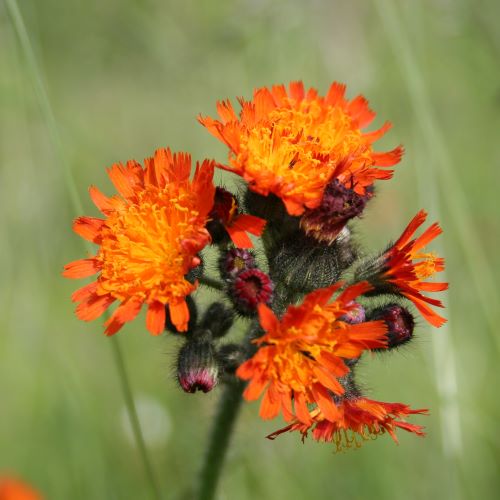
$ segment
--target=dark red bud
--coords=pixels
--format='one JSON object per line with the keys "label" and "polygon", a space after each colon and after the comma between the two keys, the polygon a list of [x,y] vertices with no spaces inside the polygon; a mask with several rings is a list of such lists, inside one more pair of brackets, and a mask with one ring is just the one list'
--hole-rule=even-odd
{"label": "dark red bud", "polygon": [[241,314],[247,315],[251,315],[255,313],[259,303],[269,304],[273,296],[274,285],[269,276],[258,268],[253,268],[242,272],[236,276],[231,287],[231,297],[236,308]]}
{"label": "dark red bud", "polygon": [[235,248],[231,248],[221,257],[220,266],[222,275],[227,279],[233,279],[242,272],[248,269],[255,268],[256,266],[255,258],[252,252],[245,249]]}

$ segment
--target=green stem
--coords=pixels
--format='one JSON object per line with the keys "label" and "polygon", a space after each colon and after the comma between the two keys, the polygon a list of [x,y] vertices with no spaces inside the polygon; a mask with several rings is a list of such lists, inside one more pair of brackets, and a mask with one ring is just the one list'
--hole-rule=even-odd
{"label": "green stem", "polygon": [[127,410],[133,432],[145,469],[149,482],[153,498],[157,500],[161,500],[160,490],[156,480],[140,426],[140,422],[138,417],[128,376],[120,344],[118,339],[115,335],[111,340],[112,349],[116,364]]}
{"label": "green stem", "polygon": [[241,403],[243,399],[242,394],[245,384],[241,381],[232,381],[226,385],[220,401],[217,414],[214,421],[212,431],[209,440],[207,451],[199,478],[198,492],[196,498],[199,500],[212,500],[214,497],[231,436]]}
{"label": "green stem", "polygon": [[[53,147],[63,175],[75,214],[82,214],[83,206],[77,188],[73,173],[66,160],[60,134],[52,107],[45,87],[40,68],[38,64],[24,20],[16,0],[6,0],[6,7],[23,53],[43,117],[44,117]],[[154,498],[157,500],[161,499],[159,489],[153,471],[143,437],[135,407],[132,392],[118,338],[113,338],[112,343],[115,361],[127,410],[132,427],[134,437],[142,459]],[[85,243],[86,250],[92,252],[91,244]]]}

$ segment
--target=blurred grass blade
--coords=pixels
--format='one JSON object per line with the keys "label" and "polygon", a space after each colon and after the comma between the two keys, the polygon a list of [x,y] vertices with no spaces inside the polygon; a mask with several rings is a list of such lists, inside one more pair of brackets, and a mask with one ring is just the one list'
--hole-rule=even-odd
{"label": "blurred grass blade", "polygon": [[[448,186],[451,171],[450,160],[427,98],[424,79],[418,66],[407,38],[401,27],[402,23],[398,17],[397,8],[391,0],[376,0],[376,4],[399,63],[404,69],[403,73],[418,122],[421,134],[427,150],[437,151],[436,160],[442,168],[432,168],[429,161],[417,162],[418,166],[416,170],[419,186],[419,197],[424,207],[428,207],[438,220],[442,220],[437,187],[442,183]],[[455,350],[450,334],[451,317],[450,322],[446,324],[432,337],[433,341],[434,372],[440,401],[441,429],[443,452],[448,459],[450,470],[454,470],[454,460],[462,458],[463,442],[461,430]],[[471,234],[463,226],[463,217],[467,218],[467,224],[472,228],[472,221],[468,218],[464,195],[456,176],[452,176],[455,190],[458,194],[457,198],[450,196],[445,197],[450,210],[458,216],[452,220],[460,220],[458,231],[471,273],[476,279],[476,287],[481,290],[482,278],[479,282],[475,272],[477,256],[484,254],[478,239],[475,237],[475,245],[480,248],[471,251],[470,244]],[[454,498],[460,498],[460,487],[457,480],[457,473],[453,472],[451,483]],[[442,172],[443,178],[429,183],[437,172]],[[491,310],[487,307],[485,312],[489,317],[490,327],[494,319],[491,314]],[[444,272],[441,277],[443,281],[447,280]],[[492,283],[491,288],[496,292]]]}
{"label": "blurred grass blade", "polygon": [[[77,190],[75,181],[72,171],[67,162],[55,118],[41,74],[24,21],[16,0],[5,0],[7,9],[24,56],[26,60],[28,70],[33,82],[33,86],[55,150],[56,157],[59,162],[75,213],[79,214],[83,213],[83,206]],[[144,465],[153,496],[157,500],[161,499],[160,491],[154,473],[142,433],[122,352],[117,338],[113,337],[111,341],[114,357],[129,418],[133,431],[135,440]],[[86,243],[86,248],[91,251],[90,244]]]}
{"label": "blurred grass blade", "polygon": [[443,135],[439,127],[430,103],[422,73],[417,63],[412,50],[402,28],[402,24],[398,19],[394,4],[391,0],[374,0],[389,37],[399,63],[408,88],[409,95],[422,136],[427,144],[427,150],[432,151],[436,162],[440,168],[436,169],[437,175],[441,176],[440,185],[447,186],[442,196],[449,212],[461,247],[475,288],[480,306],[488,323],[489,329],[497,348],[500,354],[500,336],[497,329],[499,294],[498,290],[493,280],[493,275],[480,238],[470,214],[471,213],[464,190],[457,175],[453,172],[451,157],[446,147]]}

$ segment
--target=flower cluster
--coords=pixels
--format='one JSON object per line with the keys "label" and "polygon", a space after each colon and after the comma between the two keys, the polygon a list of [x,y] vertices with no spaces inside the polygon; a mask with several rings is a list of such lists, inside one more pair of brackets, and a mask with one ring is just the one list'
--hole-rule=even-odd
{"label": "flower cluster", "polygon": [[[119,303],[105,323],[105,334],[112,335],[137,316],[143,305],[147,304],[146,327],[155,336],[167,331],[184,338],[177,360],[177,379],[185,392],[210,391],[220,383],[246,382],[243,398],[250,401],[261,398],[260,415],[264,420],[282,416],[288,425],[268,436],[271,440],[285,431],[298,431],[304,439],[309,433],[316,441],[329,441],[339,449],[357,446],[365,440],[387,432],[395,441],[398,428],[423,436],[422,426],[406,422],[410,416],[427,412],[404,404],[379,402],[366,397],[356,384],[354,368],[365,351],[381,352],[399,348],[413,339],[415,323],[412,306],[433,326],[439,327],[446,321],[432,308],[444,305],[430,294],[445,290],[448,284],[430,280],[444,268],[444,260],[425,249],[442,231],[435,223],[416,236],[428,215],[422,210],[416,215],[398,239],[381,252],[370,255],[359,249],[349,227],[361,215],[376,192],[376,181],[390,179],[404,152],[400,145],[387,152],[377,152],[373,146],[392,126],[387,122],[376,130],[365,131],[376,116],[363,96],[347,99],[344,85],[333,82],[325,96],[294,81],[287,87],[280,85],[256,89],[251,101],[239,99],[240,109],[238,113],[228,99],[217,104],[218,119],[199,116],[199,122],[228,148],[228,161],[203,160],[197,163],[191,179],[191,155],[160,149],[142,165],[132,160],[114,165],[107,171],[118,193],[110,198],[91,186],[90,195],[103,217],[78,217],[73,224],[74,232],[98,246],[95,254],[66,265],[63,275],[69,278],[98,277],[72,294],[78,318],[87,321],[96,319],[115,303]],[[213,183],[215,166],[242,178],[237,193]],[[199,317],[195,292],[199,285],[211,287],[220,295]],[[237,318],[248,323],[248,334],[238,343],[221,343]],[[213,253],[204,251],[210,245],[216,250],[217,266],[204,265]]]}

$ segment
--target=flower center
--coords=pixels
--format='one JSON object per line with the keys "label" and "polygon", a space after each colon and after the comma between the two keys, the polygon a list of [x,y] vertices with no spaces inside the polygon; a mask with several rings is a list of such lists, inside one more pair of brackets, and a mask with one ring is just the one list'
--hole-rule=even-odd
{"label": "flower center", "polygon": [[246,172],[250,177],[259,179],[259,186],[264,185],[273,192],[290,195],[300,193],[319,202],[325,186],[334,172],[335,167],[343,160],[352,155],[356,155],[356,161],[365,164],[371,161],[371,148],[348,114],[339,107],[323,106],[317,101],[303,101],[297,109],[279,108],[271,112],[267,118],[249,130],[248,136],[243,139],[240,152],[233,160],[237,163],[244,163]]}
{"label": "flower center", "polygon": [[122,300],[128,297],[136,297],[147,301],[158,300],[166,304],[172,297],[187,295],[194,287],[183,277],[190,269],[193,257],[183,250],[182,244],[204,229],[196,220],[199,213],[188,208],[193,203],[188,192],[170,185],[163,189],[151,186],[139,194],[137,203],[129,205],[125,209],[112,213],[108,218],[102,233],[102,243],[98,257],[103,263],[99,284],[102,291]]}

